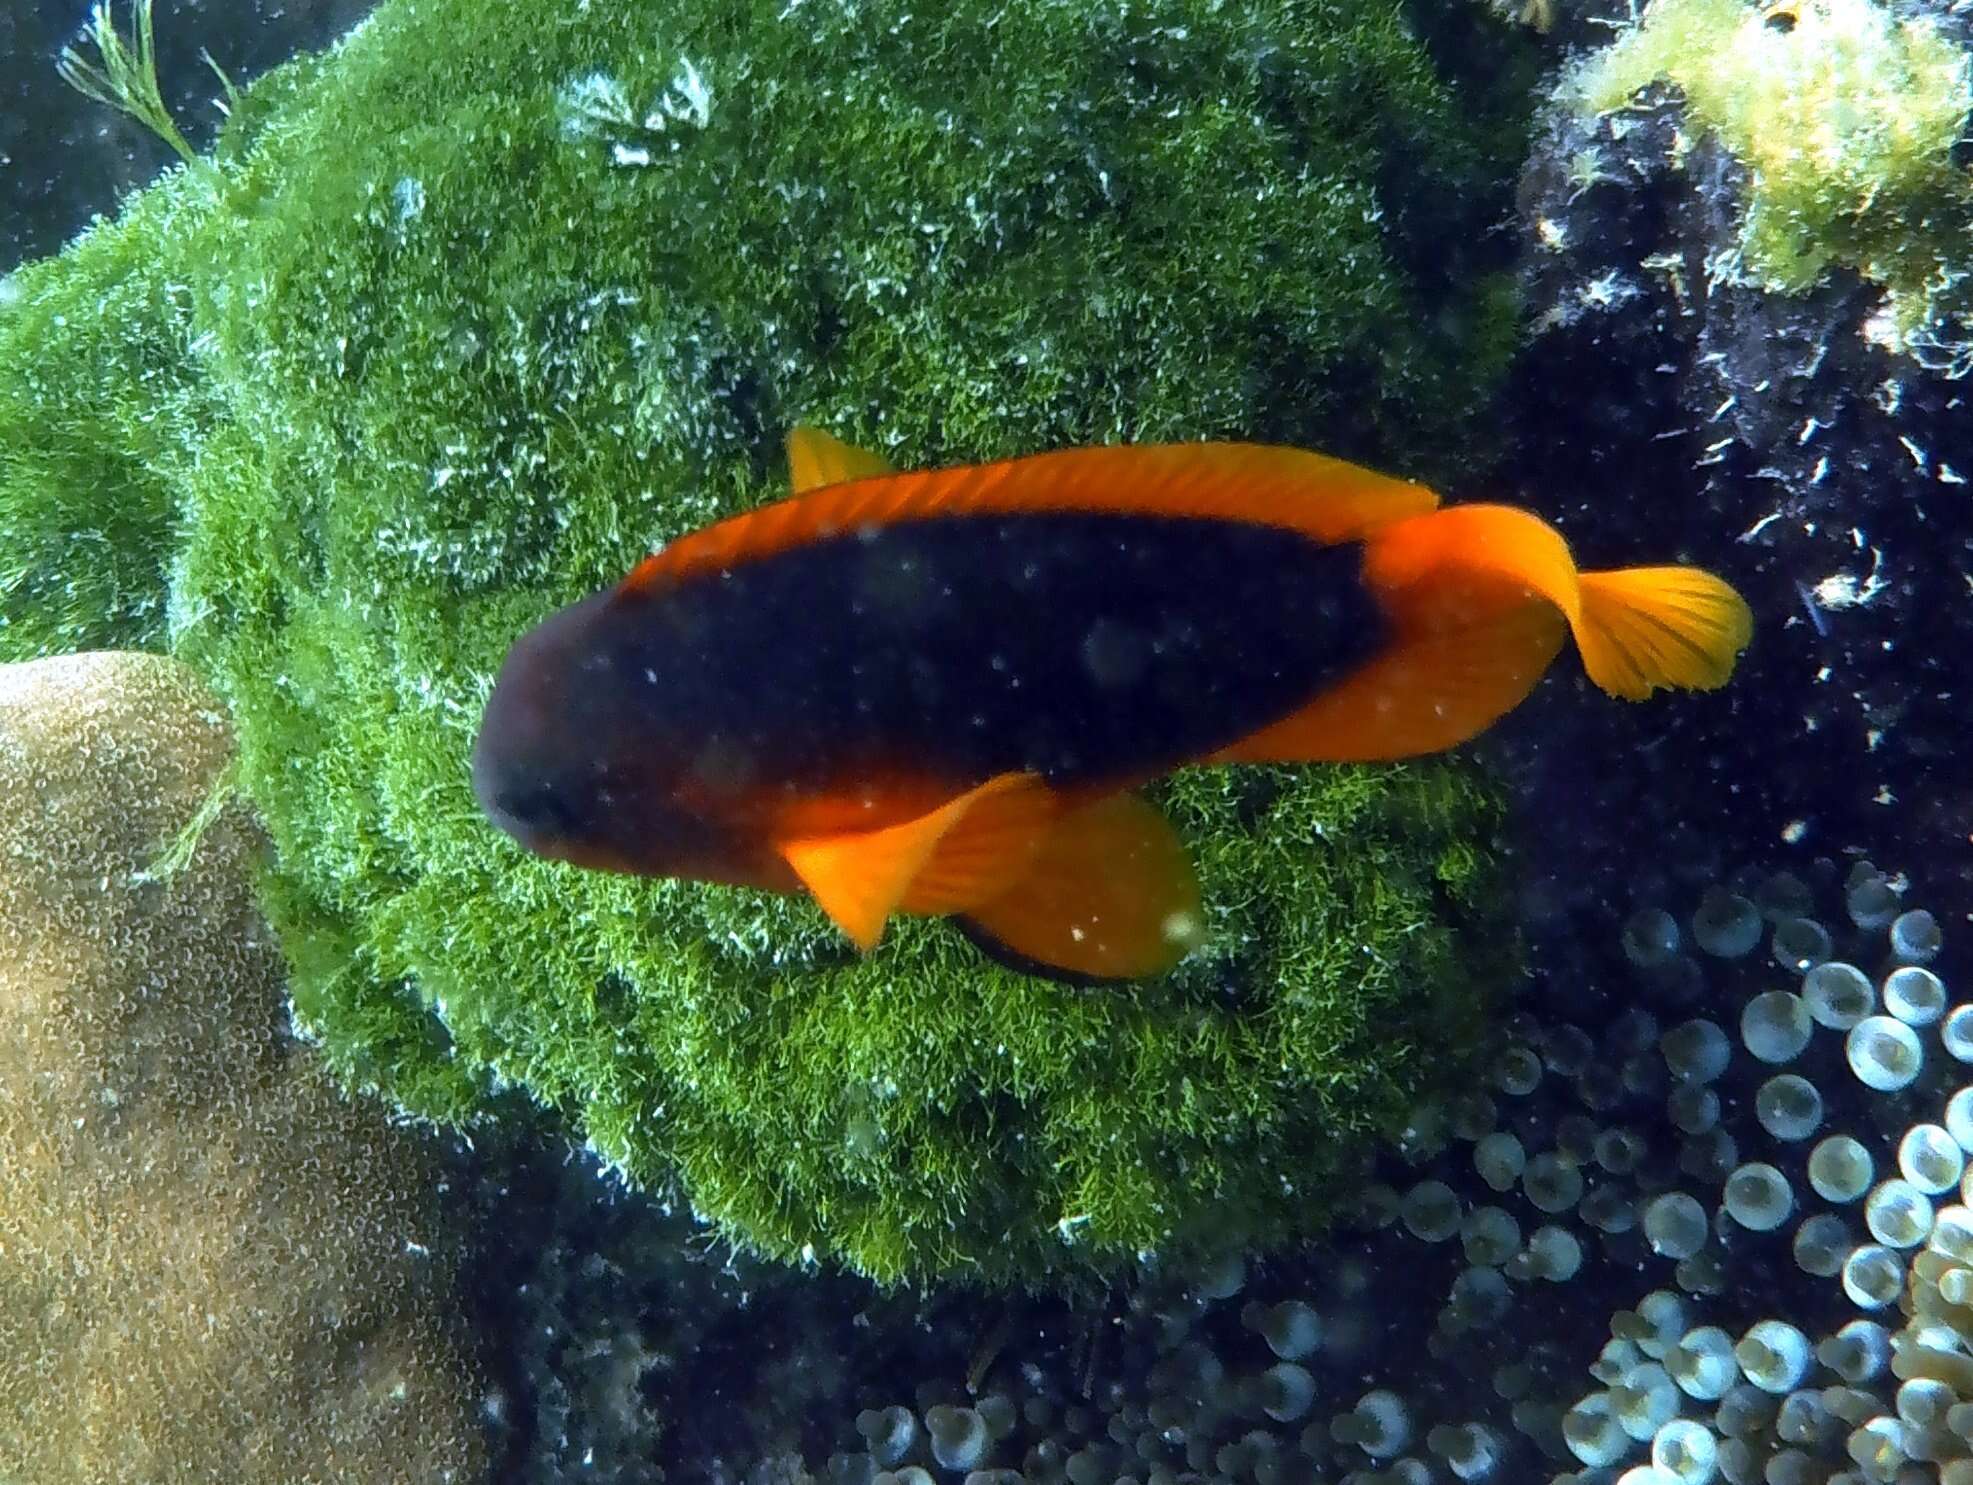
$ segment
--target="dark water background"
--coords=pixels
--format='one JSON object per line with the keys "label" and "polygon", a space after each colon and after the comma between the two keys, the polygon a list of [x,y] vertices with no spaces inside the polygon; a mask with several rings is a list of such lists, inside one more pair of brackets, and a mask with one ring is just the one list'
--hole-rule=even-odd
{"label": "dark water background", "polygon": [[[173,159],[170,149],[136,121],[86,98],[59,79],[55,62],[63,47],[79,35],[90,13],[86,0],[5,0],[0,5],[0,272],[54,252],[99,213],[110,213],[123,195],[146,184]],[[161,88],[176,121],[196,150],[207,147],[221,122],[219,81],[200,54],[205,51],[238,84],[304,50],[325,47],[372,9],[372,0],[156,0],[154,18]],[[115,9],[118,28],[129,35],[131,6],[120,0]]]}

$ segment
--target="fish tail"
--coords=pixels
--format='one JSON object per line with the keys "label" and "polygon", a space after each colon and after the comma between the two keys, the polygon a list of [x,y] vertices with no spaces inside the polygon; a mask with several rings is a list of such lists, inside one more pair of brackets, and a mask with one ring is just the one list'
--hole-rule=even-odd
{"label": "fish tail", "polygon": [[1417,756],[1450,748],[1476,735],[1524,700],[1572,633],[1592,681],[1617,696],[1640,700],[1659,687],[1714,688],[1725,682],[1751,633],[1751,616],[1739,595],[1719,578],[1695,568],[1664,567],[1581,573],[1560,533],[1532,513],[1512,507],[1478,504],[1438,509],[1377,526],[1364,535],[1363,578],[1392,632],[1375,658],[1292,714],[1216,752],[1214,762],[1365,761]]}
{"label": "fish tail", "polygon": [[1582,573],[1578,582],[1581,602],[1570,623],[1588,675],[1605,692],[1638,701],[1660,688],[1718,689],[1730,678],[1739,652],[1751,641],[1752,614],[1739,592],[1717,576],[1692,566],[1662,566]]}
{"label": "fish tail", "polygon": [[1398,524],[1370,538],[1365,568],[1373,584],[1429,624],[1459,624],[1498,601],[1502,585],[1547,599],[1567,621],[1590,679],[1610,694],[1637,701],[1662,688],[1713,689],[1725,684],[1752,632],[1751,612],[1737,591],[1714,574],[1689,566],[1654,566],[1585,573],[1579,571],[1562,535],[1536,515],[1513,507],[1479,504],[1448,508]]}

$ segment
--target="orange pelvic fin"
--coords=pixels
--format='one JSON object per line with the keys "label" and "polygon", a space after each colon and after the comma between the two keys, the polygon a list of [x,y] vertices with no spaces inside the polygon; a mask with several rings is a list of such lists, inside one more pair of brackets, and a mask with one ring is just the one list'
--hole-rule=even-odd
{"label": "orange pelvic fin", "polygon": [[792,493],[796,494],[838,483],[893,472],[892,466],[879,455],[846,443],[819,429],[799,425],[791,430],[786,441]]}
{"label": "orange pelvic fin", "polygon": [[1202,924],[1199,889],[1190,861],[1170,826],[1156,810],[1134,795],[1107,796],[1064,814],[1011,888],[965,914],[976,928],[1026,960],[1096,979],[1129,979],[1162,974],[1200,942]]}
{"label": "orange pelvic fin", "polygon": [[952,912],[1004,891],[1040,847],[1059,808],[1056,798],[1036,774],[1008,773],[993,778],[924,815],[878,830],[796,839],[779,843],[779,851],[830,918],[864,951],[874,948],[892,911]]}

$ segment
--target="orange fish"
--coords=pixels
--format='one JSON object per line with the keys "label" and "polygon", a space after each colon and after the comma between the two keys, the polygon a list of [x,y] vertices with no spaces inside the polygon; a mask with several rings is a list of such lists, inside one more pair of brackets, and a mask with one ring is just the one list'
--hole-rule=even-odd
{"label": "orange fish", "polygon": [[861,949],[874,948],[892,912],[957,916],[990,951],[1045,973],[1100,980],[1159,974],[1200,939],[1199,888],[1167,822],[1130,791],[1184,764],[1384,760],[1440,751],[1472,737],[1523,699],[1572,633],[1591,680],[1613,695],[1639,700],[1660,687],[1719,688],[1752,633],[1748,607],[1725,581],[1689,566],[1579,573],[1560,534],[1529,512],[1485,503],[1444,508],[1426,488],[1296,448],[1214,443],[1086,448],[910,474],[812,429],[790,435],[791,498],[683,536],[643,562],[618,586],[558,612],[513,645],[488,702],[472,760],[475,793],[494,822],[539,855],[607,869],[809,893]]}

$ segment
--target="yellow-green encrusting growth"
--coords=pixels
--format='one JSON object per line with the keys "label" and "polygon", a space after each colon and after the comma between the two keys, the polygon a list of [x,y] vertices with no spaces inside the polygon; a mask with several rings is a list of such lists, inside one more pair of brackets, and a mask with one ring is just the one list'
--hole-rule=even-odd
{"label": "yellow-green encrusting growth", "polygon": [[1925,19],[1902,19],[1870,0],[1809,0],[1785,8],[1791,24],[1741,0],[1655,0],[1638,25],[1582,66],[1572,85],[1582,107],[1600,113],[1620,110],[1647,84],[1663,80],[1679,87],[1692,125],[1712,132],[1748,172],[1740,269],[1757,281],[1779,291],[1806,291],[1833,266],[1846,266],[1887,289],[1888,327],[1898,341],[1918,330],[1938,307],[1939,295],[1961,277],[1973,192],[1951,154],[1973,105],[1967,54]]}
{"label": "yellow-green encrusting growth", "polygon": [[455,1306],[456,1225],[446,1217],[430,1141],[393,1125],[383,1107],[345,1097],[287,1029],[280,955],[253,901],[252,873],[262,842],[243,808],[221,807],[177,871],[148,870],[223,776],[232,744],[214,701],[184,666],[155,655],[92,654],[0,667],[0,1042],[0,1479],[11,1485],[129,1485],[129,1481],[469,1485],[485,1476],[476,1375]]}

